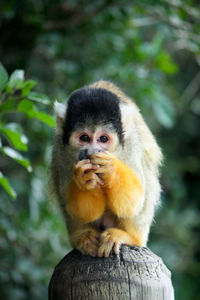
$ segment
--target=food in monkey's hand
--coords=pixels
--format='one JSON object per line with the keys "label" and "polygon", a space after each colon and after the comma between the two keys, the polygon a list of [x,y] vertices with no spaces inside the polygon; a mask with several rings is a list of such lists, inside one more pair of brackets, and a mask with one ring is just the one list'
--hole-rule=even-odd
{"label": "food in monkey's hand", "polygon": [[150,227],[153,219],[155,208],[159,202],[160,191],[159,176],[159,168],[162,158],[162,154],[152,134],[143,119],[135,103],[131,100],[115,85],[106,81],[98,81],[72,93],[66,105],[59,103],[55,103],[56,117],[56,131],[51,163],[52,185],[65,218],[71,244],[83,253],[93,256],[108,257],[112,248],[117,255],[121,244],[142,246],[146,246]]}

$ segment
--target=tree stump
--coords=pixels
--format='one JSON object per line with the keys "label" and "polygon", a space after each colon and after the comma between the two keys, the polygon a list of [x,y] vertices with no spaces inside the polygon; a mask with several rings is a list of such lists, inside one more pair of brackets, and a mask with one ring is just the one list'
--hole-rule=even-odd
{"label": "tree stump", "polygon": [[112,253],[109,258],[95,258],[83,255],[77,250],[72,251],[62,259],[55,269],[49,284],[49,300],[124,300],[174,300],[174,292],[171,281],[171,274],[160,258],[153,253],[148,248],[140,247],[130,247],[122,245],[119,256]]}

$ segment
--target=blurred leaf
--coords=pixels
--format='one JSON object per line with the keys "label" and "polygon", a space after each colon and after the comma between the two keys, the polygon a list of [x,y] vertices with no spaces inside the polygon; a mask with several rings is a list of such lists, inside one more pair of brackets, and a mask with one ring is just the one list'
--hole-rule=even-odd
{"label": "blurred leaf", "polygon": [[34,114],[34,118],[35,118],[41,121],[49,126],[53,128],[55,127],[55,119],[51,116],[43,112],[35,111]]}
{"label": "blurred leaf", "polygon": [[153,58],[157,57],[158,53],[159,53],[163,43],[164,37],[158,32],[159,33],[155,34],[151,42],[142,44],[142,48],[147,57],[150,58],[150,57]]}
{"label": "blurred leaf", "polygon": [[194,99],[192,104],[191,105],[191,111],[196,114],[200,115],[200,96],[198,99],[198,97]]}
{"label": "blurred leaf", "polygon": [[12,187],[10,185],[7,178],[0,172],[0,184],[13,199],[16,198],[16,193]]}
{"label": "blurred leaf", "polygon": [[3,132],[10,141],[14,147],[15,149],[23,151],[27,151],[27,144],[28,140],[26,136],[22,133],[22,130],[18,123],[10,123],[5,126],[4,126],[0,124],[0,131]]}
{"label": "blurred leaf", "polygon": [[55,121],[53,117],[44,112],[37,111],[34,106],[32,102],[31,104],[31,101],[25,99],[20,102],[18,106],[18,110],[24,113],[29,117],[31,118],[35,118],[50,126],[54,128],[55,126]]}
{"label": "blurred leaf", "polygon": [[160,32],[161,31],[158,31],[153,38],[152,42],[151,43],[151,53],[153,56],[157,56],[159,53],[161,51],[164,39],[163,33],[162,35]]}
{"label": "blurred leaf", "polygon": [[172,60],[170,56],[166,51],[161,51],[163,52],[160,52],[156,59],[156,61],[157,67],[167,74],[174,74],[178,71],[178,67],[177,66]]}
{"label": "blurred leaf", "polygon": [[22,96],[27,96],[30,92],[33,87],[37,84],[37,82],[32,80],[27,80],[24,84],[22,88]]}
{"label": "blurred leaf", "polygon": [[8,81],[8,74],[6,70],[0,62],[0,91],[1,91],[5,88]]}
{"label": "blurred leaf", "polygon": [[18,105],[17,110],[22,112],[26,114],[29,117],[33,117],[34,110],[34,106],[32,102],[26,99],[22,100]]}
{"label": "blurred leaf", "polygon": [[44,95],[40,93],[35,92],[31,92],[30,94],[29,92],[28,99],[29,99],[34,101],[37,102],[44,104],[49,104],[50,102],[47,96]]}
{"label": "blurred leaf", "polygon": [[155,94],[154,101],[152,101],[153,108],[155,112],[157,118],[160,123],[167,128],[171,128],[174,124],[175,118],[175,110],[173,105],[169,99],[163,94],[159,91],[155,91]]}
{"label": "blurred leaf", "polygon": [[7,101],[1,104],[0,105],[0,113],[1,113],[12,110],[15,108],[15,100],[13,99],[8,99]]}
{"label": "blurred leaf", "polygon": [[32,168],[28,159],[24,158],[20,153],[9,147],[1,147],[0,149],[3,154],[11,158],[17,162],[24,167],[30,172],[32,171]]}
{"label": "blurred leaf", "polygon": [[23,86],[24,78],[24,71],[22,70],[15,70],[11,75],[9,80],[8,85],[11,88],[19,89]]}

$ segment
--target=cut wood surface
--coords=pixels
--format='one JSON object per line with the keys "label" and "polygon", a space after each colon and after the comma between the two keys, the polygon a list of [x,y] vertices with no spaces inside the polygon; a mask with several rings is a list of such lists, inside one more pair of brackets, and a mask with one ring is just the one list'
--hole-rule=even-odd
{"label": "cut wood surface", "polygon": [[49,300],[124,300],[174,300],[174,292],[171,281],[171,274],[160,258],[147,248],[141,247],[129,247],[124,245],[121,248],[119,257],[113,254],[108,258],[95,258],[83,255],[77,250],[72,251],[64,257],[56,267],[51,278],[49,286]]}

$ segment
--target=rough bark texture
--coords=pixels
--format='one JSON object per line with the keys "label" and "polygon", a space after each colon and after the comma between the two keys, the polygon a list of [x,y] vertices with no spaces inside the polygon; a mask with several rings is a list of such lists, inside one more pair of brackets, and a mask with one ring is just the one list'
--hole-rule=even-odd
{"label": "rough bark texture", "polygon": [[72,251],[62,259],[55,269],[49,285],[49,300],[123,300],[174,300],[174,292],[171,281],[171,274],[160,258],[153,253],[148,248],[140,247],[134,247],[122,246],[119,257],[113,254],[108,258],[94,258],[83,255],[76,250]]}

